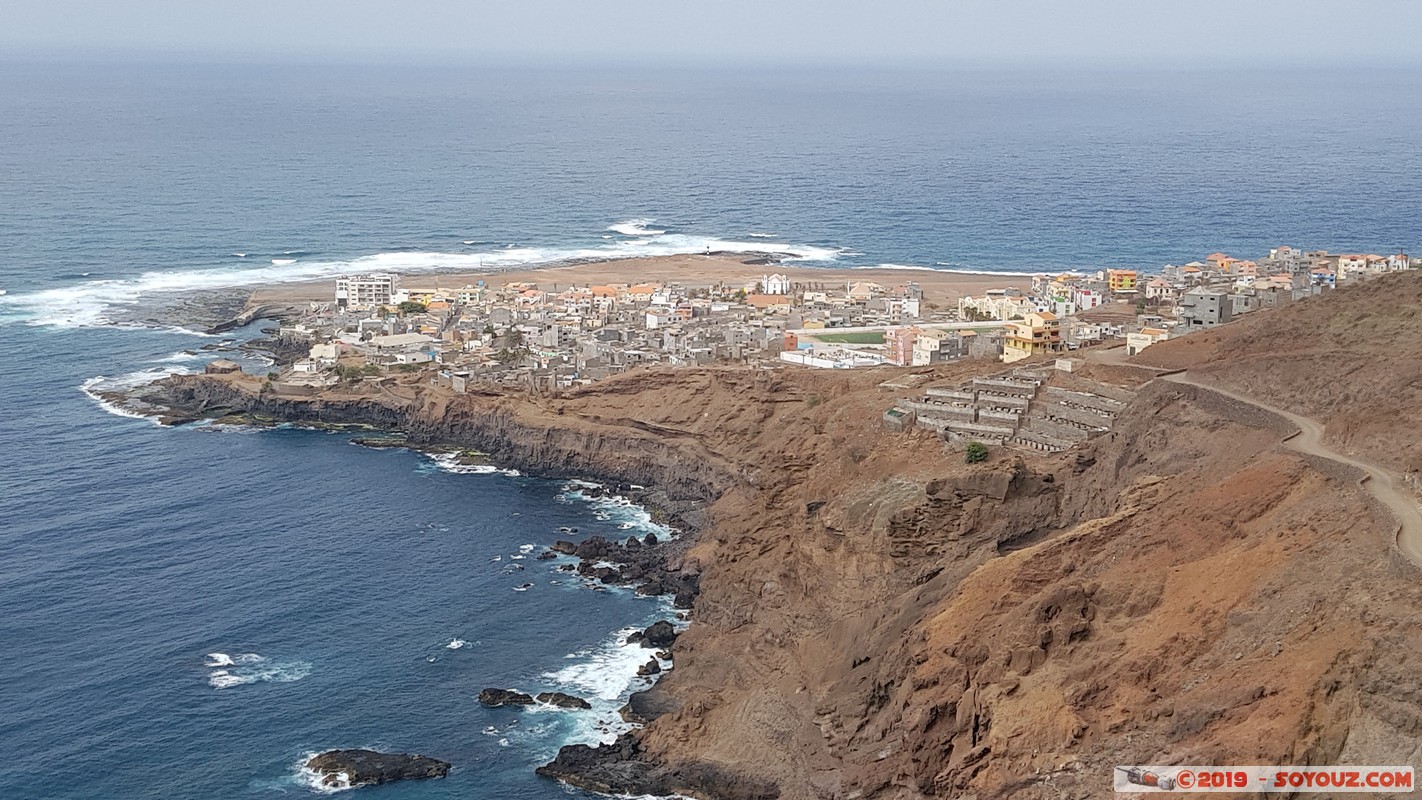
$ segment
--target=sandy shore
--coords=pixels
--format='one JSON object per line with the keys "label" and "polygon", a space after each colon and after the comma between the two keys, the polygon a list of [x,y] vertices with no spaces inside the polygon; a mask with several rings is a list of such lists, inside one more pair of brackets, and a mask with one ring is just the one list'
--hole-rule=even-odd
{"label": "sandy shore", "polygon": [[[706,286],[721,282],[736,285],[754,281],[769,273],[785,274],[794,282],[824,284],[828,288],[841,288],[848,282],[870,281],[888,287],[913,281],[921,285],[926,301],[941,304],[955,303],[959,297],[1007,286],[1030,287],[1030,278],[1018,275],[984,275],[922,270],[809,268],[778,264],[745,263],[756,259],[745,254],[727,255],[712,254],[649,257],[502,271],[433,273],[402,275],[402,285],[409,288],[459,288],[481,279],[494,286],[515,282],[535,283],[545,290],[558,290],[574,286],[617,283],[676,282],[689,287]],[[248,306],[332,301],[335,282],[330,280],[272,285],[254,291]]]}

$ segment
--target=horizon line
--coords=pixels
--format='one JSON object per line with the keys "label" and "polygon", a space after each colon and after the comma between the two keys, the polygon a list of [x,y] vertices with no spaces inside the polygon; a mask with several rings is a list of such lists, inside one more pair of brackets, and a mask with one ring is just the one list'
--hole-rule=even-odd
{"label": "horizon line", "polygon": [[398,49],[356,52],[333,50],[292,53],[276,48],[251,51],[178,48],[85,48],[42,46],[18,47],[0,47],[0,63],[43,63],[152,65],[177,64],[224,66],[439,67],[509,67],[543,69],[602,67],[609,68],[664,68],[735,72],[767,69],[847,71],[1028,71],[1042,68],[1091,70],[1132,69],[1147,72],[1212,73],[1245,71],[1268,72],[1396,70],[1422,70],[1422,54],[1414,58],[1377,58],[1351,61],[1346,65],[1322,64],[1311,58],[1215,58],[1208,60],[1186,57],[1092,56],[1046,54],[1036,57],[975,57],[945,58],[921,56],[896,58],[795,56],[741,56],[622,54],[599,52],[547,54],[530,51],[478,52],[447,50],[414,53]]}

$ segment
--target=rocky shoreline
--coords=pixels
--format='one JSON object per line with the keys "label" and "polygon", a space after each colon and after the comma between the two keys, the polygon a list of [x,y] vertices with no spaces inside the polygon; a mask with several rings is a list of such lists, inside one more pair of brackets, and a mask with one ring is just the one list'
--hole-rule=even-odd
{"label": "rocky shoreline", "polygon": [[[352,442],[369,447],[402,447],[433,455],[453,455],[466,465],[495,462],[538,477],[578,481],[578,491],[590,499],[620,497],[647,510],[655,522],[681,532],[679,536],[658,536],[652,532],[618,541],[595,535],[577,541],[563,537],[538,556],[539,560],[571,555],[579,560],[558,568],[594,583],[632,587],[641,596],[670,596],[681,620],[688,620],[700,589],[700,569],[684,557],[699,533],[708,526],[707,505],[720,493],[720,486],[674,481],[672,489],[662,488],[655,473],[576,469],[565,459],[544,450],[533,460],[516,448],[500,447],[501,438],[486,435],[461,437],[451,429],[437,432],[411,423],[410,419],[358,400],[335,415],[298,413],[311,407],[253,394],[229,381],[200,376],[177,376],[106,399],[174,426],[204,420],[226,424],[271,425],[293,423],[317,428],[368,431],[373,435],[354,436]],[[598,792],[601,785],[636,794],[671,794],[686,788],[648,764],[647,769],[629,768],[628,752],[641,755],[634,732],[623,735],[615,745],[571,745],[561,749],[556,759],[538,770],[539,774]],[[640,644],[655,653],[638,674],[655,680],[663,672],[659,660],[672,660],[677,633],[672,622],[664,620],[630,636],[627,644]],[[534,697],[513,690],[489,688],[480,693],[480,702],[488,706],[550,704],[576,711],[588,706],[581,698],[546,692]],[[671,708],[655,685],[633,694],[622,710],[624,720],[644,726]],[[772,798],[776,794],[754,793],[735,797]]]}
{"label": "rocky shoreline", "polygon": [[[1413,565],[1398,562],[1395,518],[1349,475],[1281,443],[1276,422],[1223,403],[1211,389],[1148,379],[1147,371],[1086,361],[1079,374],[1137,391],[1109,431],[1056,455],[993,448],[987,462],[972,464],[929,432],[885,433],[881,415],[896,394],[886,378],[912,373],[947,387],[988,373],[998,365],[967,361],[921,370],[765,370],[719,367],[638,370],[553,396],[523,392],[460,394],[412,376],[396,376],[302,397],[243,375],[177,376],[155,389],[151,401],[183,419],[243,415],[279,421],[403,431],[412,444],[455,446],[497,455],[499,463],[545,478],[580,475],[610,486],[645,486],[688,522],[681,573],[698,576],[694,621],[669,648],[677,667],[627,700],[625,718],[646,725],[607,744],[564,747],[539,774],[602,793],[687,795],[705,800],[1008,797],[1036,800],[1100,796],[1114,765],[1163,763],[1408,764],[1422,719],[1413,654],[1422,650],[1416,616],[1422,595]],[[1416,471],[1410,411],[1421,406],[1411,363],[1389,348],[1415,330],[1420,276],[1397,276],[1311,298],[1219,328],[1151,345],[1148,362],[1196,373],[1246,396],[1272,392],[1277,406],[1324,421],[1326,438],[1398,470]]]}

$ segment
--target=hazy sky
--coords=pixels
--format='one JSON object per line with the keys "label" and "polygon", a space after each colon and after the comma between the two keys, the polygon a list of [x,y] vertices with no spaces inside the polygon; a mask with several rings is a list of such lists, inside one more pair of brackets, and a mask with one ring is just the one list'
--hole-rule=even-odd
{"label": "hazy sky", "polygon": [[1286,61],[1323,65],[1353,63],[1422,63],[1422,0],[656,0],[116,0],[5,0],[0,51],[14,54],[53,51],[201,54],[220,59],[478,59],[513,56],[640,60],[673,58],[739,63],[783,60],[815,63],[1013,61],[1114,61],[1211,64]]}

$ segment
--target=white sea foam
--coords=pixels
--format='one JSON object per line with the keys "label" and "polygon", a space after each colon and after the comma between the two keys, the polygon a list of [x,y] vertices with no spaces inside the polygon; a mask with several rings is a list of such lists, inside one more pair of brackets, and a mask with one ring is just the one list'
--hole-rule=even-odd
{"label": "white sea foam", "polygon": [[453,638],[450,642],[445,645],[446,649],[457,650],[468,646],[469,642],[458,638]]}
{"label": "white sea foam", "polygon": [[747,234],[750,238],[777,238],[777,234],[772,233],[756,232],[752,232]]}
{"label": "white sea foam", "polygon": [[227,688],[248,683],[255,682],[256,678],[248,676],[240,676],[234,675],[225,670],[215,670],[209,677],[209,683],[212,687],[220,689]]}
{"label": "white sea foam", "polygon": [[106,412],[120,417],[149,420],[155,424],[160,424],[157,418],[138,413],[105,399],[102,395],[109,392],[130,390],[162,379],[175,374],[191,374],[192,370],[181,367],[173,368],[151,368],[113,377],[100,375],[86,380],[79,386],[80,391]]}
{"label": "white sea foam", "polygon": [[[559,669],[543,673],[543,678],[563,691],[586,699],[593,708],[570,717],[575,723],[565,743],[611,743],[617,736],[637,726],[622,719],[620,709],[631,692],[650,686],[654,679],[637,675],[637,669],[654,657],[654,651],[636,644],[625,644],[627,637],[642,628],[632,626],[614,632],[596,645],[581,649],[564,657],[571,663]],[[670,662],[661,661],[663,670],[671,669]],[[670,617],[670,605],[663,600],[662,604]]]}
{"label": "white sea foam", "polygon": [[624,221],[609,226],[607,230],[629,236],[655,236],[665,234],[666,230],[653,229],[648,226],[656,220],[648,218],[639,218]]}
{"label": "white sea foam", "polygon": [[441,454],[425,454],[433,463],[437,470],[455,474],[498,474],[516,477],[522,475],[518,470],[501,468],[485,464],[466,464],[460,463],[458,454],[445,453]]}
{"label": "white sea foam", "polygon": [[588,504],[598,519],[617,523],[618,529],[634,532],[642,539],[646,533],[655,533],[658,539],[664,541],[678,536],[676,529],[654,521],[647,509],[620,495],[590,496],[584,493],[583,489],[598,486],[584,481],[569,481],[564,483],[563,490],[557,498],[563,502],[581,501]]}
{"label": "white sea foam", "polygon": [[311,665],[305,661],[272,662],[264,656],[254,653],[246,653],[233,656],[215,651],[206,655],[205,665],[212,670],[209,674],[208,682],[213,688],[220,689],[261,682],[285,683],[300,680],[311,673]]}
{"label": "white sea foam", "polygon": [[[132,278],[93,280],[36,291],[0,296],[0,312],[27,324],[57,327],[112,326],[114,308],[135,307],[158,296],[197,291],[330,279],[340,275],[361,272],[390,272],[413,274],[459,271],[494,271],[563,262],[702,253],[707,251],[760,252],[778,255],[787,261],[830,262],[836,259],[835,249],[762,241],[739,241],[689,235],[658,233],[639,227],[633,238],[609,240],[598,246],[582,248],[544,248],[509,245],[503,248],[459,253],[421,252],[380,253],[348,260],[300,260],[293,258],[275,258],[270,265],[198,269],[153,270]],[[140,325],[123,325],[131,328],[146,329]],[[177,328],[175,332],[196,333]]]}
{"label": "white sea foam", "polygon": [[206,360],[209,356],[202,353],[187,351],[179,351],[166,356],[152,359],[150,363],[165,364],[184,364],[202,360]]}
{"label": "white sea foam", "polygon": [[336,783],[333,785],[325,783],[325,776],[307,767],[310,760],[318,754],[315,750],[304,754],[294,766],[293,781],[298,785],[319,794],[333,794],[354,788],[350,782],[350,774],[342,772],[335,775]]}

